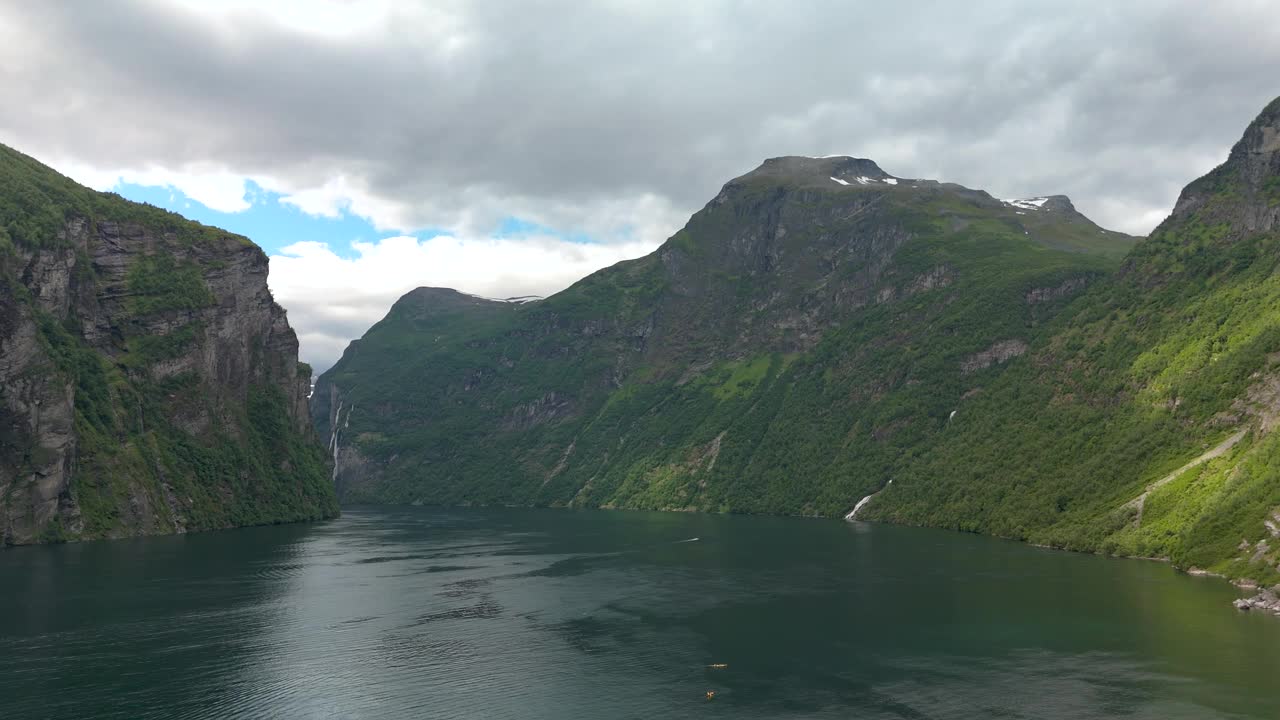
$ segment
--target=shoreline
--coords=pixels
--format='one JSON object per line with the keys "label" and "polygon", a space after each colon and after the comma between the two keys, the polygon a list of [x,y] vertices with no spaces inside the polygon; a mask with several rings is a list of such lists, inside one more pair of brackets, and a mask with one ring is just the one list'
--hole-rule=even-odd
{"label": "shoreline", "polygon": [[[496,504],[412,505],[365,503],[354,503],[346,507],[372,507],[503,508],[520,508],[582,511],[587,510],[603,510],[610,511],[698,513],[713,515],[742,515],[840,521],[844,523],[866,523],[919,528],[975,535],[1017,543],[1022,545],[1061,552],[1127,560],[1153,561],[1168,565],[1177,573],[1195,577],[1223,580],[1241,591],[1259,590],[1253,597],[1239,597],[1231,603],[1239,611],[1261,610],[1273,612],[1280,618],[1280,586],[1266,588],[1247,578],[1233,578],[1197,567],[1181,568],[1174,566],[1170,558],[1164,557],[1107,554],[1099,551],[1075,550],[1022,539],[935,526],[892,523],[874,520],[859,520],[839,515],[754,513],[706,511],[689,508],[677,508],[655,509],[612,506],[578,507],[546,505]],[[863,500],[869,499],[884,489],[880,490]]]}

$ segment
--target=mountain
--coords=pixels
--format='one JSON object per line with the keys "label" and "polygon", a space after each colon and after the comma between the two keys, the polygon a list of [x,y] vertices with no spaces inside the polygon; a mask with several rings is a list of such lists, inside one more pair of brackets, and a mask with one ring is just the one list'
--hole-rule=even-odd
{"label": "mountain", "polygon": [[868,159],[780,157],[733,181],[654,254],[602,270],[550,298],[525,304],[495,302],[423,287],[406,295],[318,381],[313,414],[335,457],[339,493],[350,501],[507,504],[836,515],[978,532],[1076,550],[1165,558],[1180,566],[1270,585],[1280,577],[1280,332],[1280,105],[1277,99],[1251,124],[1224,164],[1186,187],[1169,219],[1143,241],[1098,228],[1061,196],[1002,201],[957,185],[892,177]]}
{"label": "mountain", "polygon": [[1073,298],[1117,268],[1135,238],[1098,228],[1061,196],[1007,202],[954,184],[893,177],[866,159],[783,157],[732,181],[653,254],[599,271],[552,297],[529,303],[495,302],[433,287],[410,291],[318,381],[312,407],[317,428],[334,454],[339,495],[347,501],[564,505],[837,515],[886,482],[897,466],[946,430],[948,414],[1031,346]]}
{"label": "mountain", "polygon": [[325,455],[314,437],[307,406],[311,369],[297,360],[297,338],[267,287],[268,260],[251,241],[158,209],[84,188],[16,151],[0,145],[0,530],[4,545],[177,532],[328,517],[338,512]]}

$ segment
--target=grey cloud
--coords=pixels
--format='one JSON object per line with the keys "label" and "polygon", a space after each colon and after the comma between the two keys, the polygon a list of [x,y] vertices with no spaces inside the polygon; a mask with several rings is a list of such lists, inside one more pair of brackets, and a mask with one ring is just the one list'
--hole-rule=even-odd
{"label": "grey cloud", "polygon": [[0,11],[15,40],[0,50],[0,76],[6,91],[0,138],[44,159],[67,158],[103,169],[216,163],[238,173],[275,177],[295,188],[316,187],[338,174],[358,180],[374,196],[402,207],[409,223],[483,231],[504,214],[520,214],[563,229],[608,234],[622,225],[645,223],[644,232],[665,234],[715,193],[721,183],[772,155],[846,153],[872,157],[893,174],[955,181],[1003,195],[1069,193],[1080,208],[1106,226],[1140,232],[1149,229],[1151,212],[1170,207],[1180,187],[1220,159],[1248,121],[1276,93],[1271,70],[1280,66],[1280,32],[1267,2],[1082,2],[1078,3],[820,2],[579,3],[569,1],[457,3],[399,8],[376,33],[339,38],[298,32],[246,12],[219,23],[177,7],[138,0],[114,3],[8,3]]}

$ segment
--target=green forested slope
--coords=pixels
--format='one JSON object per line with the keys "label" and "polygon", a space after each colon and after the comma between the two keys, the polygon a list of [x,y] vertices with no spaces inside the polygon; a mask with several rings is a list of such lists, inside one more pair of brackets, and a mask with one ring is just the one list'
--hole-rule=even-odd
{"label": "green forested slope", "polygon": [[[1079,298],[1031,353],[960,410],[952,429],[918,461],[903,465],[893,488],[869,506],[869,517],[974,530],[1080,549],[1168,557],[1179,563],[1272,582],[1278,580],[1275,527],[1280,523],[1280,478],[1274,462],[1278,439],[1271,432],[1280,409],[1280,161],[1280,104],[1277,100],[1264,111],[1221,167],[1186,187],[1172,216],[1130,254],[1120,272]],[[1183,473],[1138,501],[1148,486],[1221,443],[1225,453]]]}

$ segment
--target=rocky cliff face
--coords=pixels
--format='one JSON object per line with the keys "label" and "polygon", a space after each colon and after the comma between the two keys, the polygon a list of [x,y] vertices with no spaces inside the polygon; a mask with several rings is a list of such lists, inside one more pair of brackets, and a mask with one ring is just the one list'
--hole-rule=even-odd
{"label": "rocky cliff face", "polygon": [[0,222],[0,521],[4,544],[170,532],[326,516],[337,512],[321,453],[313,443],[308,408],[310,369],[297,362],[297,338],[267,288],[267,257],[248,240],[80,187],[5,147],[0,150]]}
{"label": "rocky cliff face", "polygon": [[1187,186],[1183,191],[1166,225],[1173,226],[1190,221],[1228,224],[1235,235],[1270,232],[1280,226],[1280,114],[1280,98],[1268,105],[1246,131],[1239,142],[1232,149],[1227,161],[1210,173]]}

